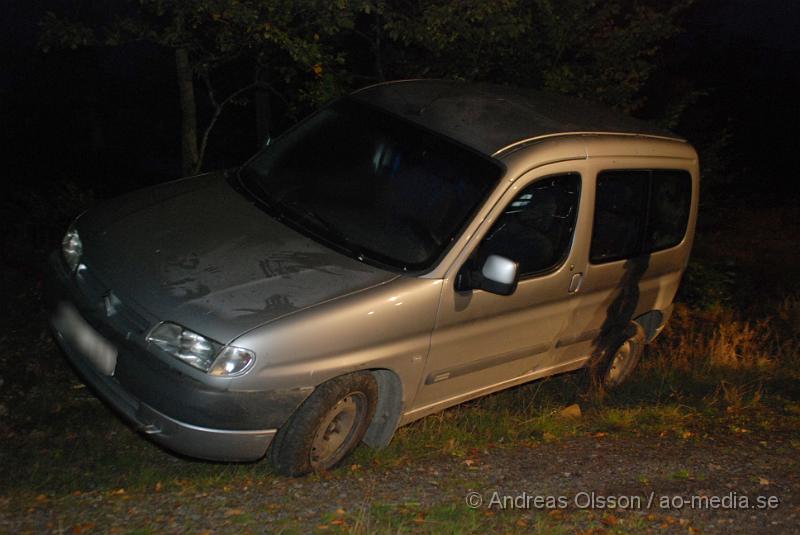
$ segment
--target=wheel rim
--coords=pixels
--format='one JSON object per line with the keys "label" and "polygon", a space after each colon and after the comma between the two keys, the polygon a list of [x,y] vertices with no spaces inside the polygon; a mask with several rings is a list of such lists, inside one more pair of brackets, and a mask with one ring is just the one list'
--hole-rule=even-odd
{"label": "wheel rim", "polygon": [[311,450],[311,465],[315,468],[329,468],[338,462],[349,450],[353,444],[359,426],[364,416],[364,409],[366,405],[366,395],[360,392],[352,392],[340,400],[327,412],[315,434]]}
{"label": "wheel rim", "polygon": [[606,373],[605,381],[607,385],[612,386],[619,384],[627,376],[632,360],[633,352],[630,340],[626,340],[615,354]]}

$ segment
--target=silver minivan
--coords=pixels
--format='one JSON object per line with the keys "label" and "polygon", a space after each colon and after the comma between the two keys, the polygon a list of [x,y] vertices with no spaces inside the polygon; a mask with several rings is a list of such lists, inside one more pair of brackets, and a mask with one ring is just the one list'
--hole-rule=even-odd
{"label": "silver minivan", "polygon": [[67,230],[61,249],[51,256],[52,324],[56,339],[87,384],[138,429],[171,450],[204,459],[246,461],[269,455],[279,473],[298,475],[335,466],[361,441],[375,448],[387,445],[398,427],[459,403],[538,378],[586,367],[605,388],[614,388],[631,373],[643,349],[664,329],[691,248],[698,206],[698,156],[686,141],[624,116],[561,97],[496,86],[440,81],[403,81],[367,87],[324,108],[294,127],[236,170],[188,178],[131,193],[86,211]]}

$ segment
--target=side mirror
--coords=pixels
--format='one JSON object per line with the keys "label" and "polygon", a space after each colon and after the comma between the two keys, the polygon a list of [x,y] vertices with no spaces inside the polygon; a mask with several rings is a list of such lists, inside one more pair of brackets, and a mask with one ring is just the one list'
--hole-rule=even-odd
{"label": "side mirror", "polygon": [[481,289],[491,293],[507,296],[513,294],[517,286],[518,280],[518,263],[503,256],[493,254],[488,256],[480,272],[462,269],[456,280],[456,291],[466,291],[474,289]]}
{"label": "side mirror", "polygon": [[481,270],[482,279],[479,288],[492,293],[502,295],[510,295],[516,290],[518,279],[518,263],[500,255],[493,254],[488,256]]}

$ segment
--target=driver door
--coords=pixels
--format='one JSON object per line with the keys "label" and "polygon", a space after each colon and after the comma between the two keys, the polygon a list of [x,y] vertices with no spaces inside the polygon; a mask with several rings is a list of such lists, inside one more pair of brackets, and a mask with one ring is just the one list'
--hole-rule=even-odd
{"label": "driver door", "polygon": [[[585,217],[581,208],[581,174],[575,171],[576,161],[540,167],[520,178],[505,194],[483,226],[469,246],[469,256],[444,282],[440,307],[423,378],[412,411],[420,416],[489,392],[542,375],[560,365],[557,341],[568,334],[574,294],[583,272],[582,263],[578,263],[576,249],[586,245],[575,239],[575,228],[580,228]],[[512,295],[502,296],[478,289],[460,290],[458,280],[465,270],[478,270],[489,254],[497,254],[518,262],[519,284]]]}

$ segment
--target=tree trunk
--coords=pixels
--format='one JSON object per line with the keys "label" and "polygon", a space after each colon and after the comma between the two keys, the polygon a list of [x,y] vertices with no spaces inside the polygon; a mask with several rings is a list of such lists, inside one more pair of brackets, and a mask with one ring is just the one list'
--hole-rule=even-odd
{"label": "tree trunk", "polygon": [[188,48],[177,48],[175,52],[182,123],[181,128],[182,152],[182,171],[184,176],[192,174],[195,170],[199,157],[197,135],[197,116],[193,79],[193,74],[189,60]]}

